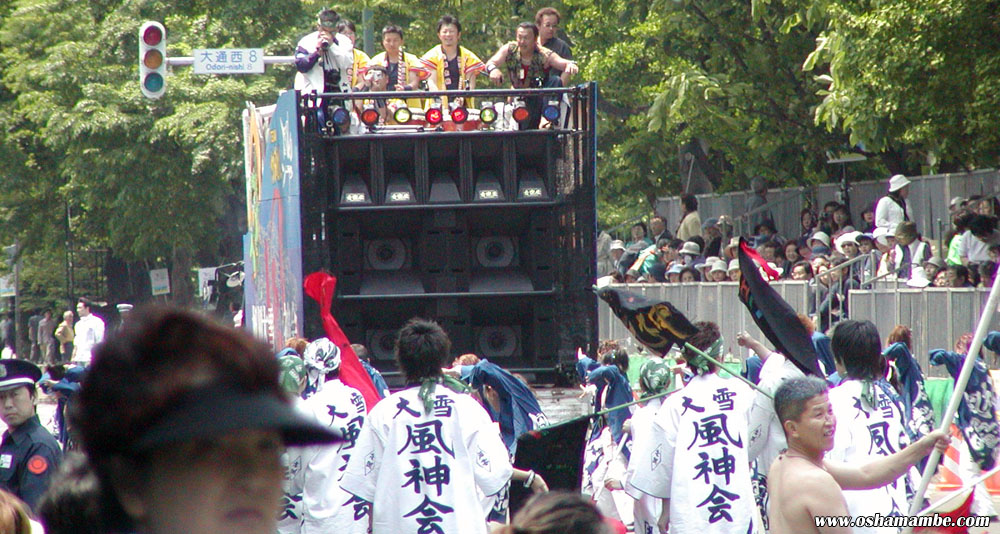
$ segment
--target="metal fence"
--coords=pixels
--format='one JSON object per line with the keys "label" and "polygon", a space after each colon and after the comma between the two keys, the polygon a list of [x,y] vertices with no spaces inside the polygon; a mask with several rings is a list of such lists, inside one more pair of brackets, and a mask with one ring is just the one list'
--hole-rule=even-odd
{"label": "metal fence", "polygon": [[[965,198],[974,195],[990,196],[1000,194],[1000,171],[991,169],[958,174],[944,174],[910,177],[912,183],[908,203],[908,209],[921,234],[929,238],[938,239],[942,237],[938,221],[942,221],[945,232],[950,224],[948,208],[950,199],[957,196]],[[827,202],[838,199],[840,183],[831,183],[809,188],[798,187],[773,190],[768,192],[769,207],[775,218],[775,224],[780,235],[787,237],[799,236],[799,213],[809,199],[815,199],[814,205],[817,209]],[[736,219],[745,213],[745,202],[753,194],[747,190],[733,193],[697,195],[701,220],[726,214]],[[855,224],[861,224],[861,212],[868,207],[872,207],[887,191],[887,180],[855,182],[850,184],[851,213]],[[656,212],[667,217],[669,228],[673,231],[681,219],[680,197],[664,197],[657,199]]]}
{"label": "metal fence", "polygon": [[[850,291],[848,301],[852,319],[872,321],[878,329],[883,342],[897,324],[909,325],[913,333],[913,352],[926,376],[939,377],[948,376],[945,368],[928,366],[928,351],[937,348],[952,350],[958,337],[974,330],[988,296],[988,289],[943,288],[928,287],[924,289],[896,288],[896,282],[880,281],[875,289]],[[767,343],[738,298],[738,284],[734,282],[714,283],[660,284],[617,284],[613,286],[654,299],[669,301],[692,321],[711,321],[717,323],[726,341],[725,350],[742,359],[748,355],[736,345],[736,332],[745,331]],[[618,339],[634,350],[635,346],[632,336],[604,302],[600,300],[598,314],[600,339]],[[808,309],[808,291],[806,282],[783,281],[770,284],[798,313],[806,314]],[[990,330],[1000,330],[1000,314],[995,314]],[[986,361],[994,364],[993,356]]]}

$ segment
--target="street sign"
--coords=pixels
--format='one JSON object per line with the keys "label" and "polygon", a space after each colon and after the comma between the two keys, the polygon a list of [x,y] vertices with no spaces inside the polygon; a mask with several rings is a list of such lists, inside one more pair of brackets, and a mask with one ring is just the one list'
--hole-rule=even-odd
{"label": "street sign", "polygon": [[264,73],[264,54],[262,48],[251,48],[249,49],[194,49],[193,54],[193,65],[195,74],[235,74]]}
{"label": "street sign", "polygon": [[153,296],[170,294],[170,283],[168,270],[164,268],[159,269],[154,269],[149,271],[152,293]]}

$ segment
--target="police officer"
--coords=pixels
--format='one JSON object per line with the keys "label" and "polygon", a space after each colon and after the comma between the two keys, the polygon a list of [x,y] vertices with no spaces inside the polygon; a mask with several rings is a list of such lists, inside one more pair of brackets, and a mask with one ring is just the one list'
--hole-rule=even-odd
{"label": "police officer", "polygon": [[13,493],[33,508],[47,488],[53,473],[62,459],[62,453],[56,438],[41,425],[36,410],[38,396],[36,384],[43,374],[37,366],[24,360],[5,359],[0,361],[0,418],[8,427],[0,442],[0,487]]}

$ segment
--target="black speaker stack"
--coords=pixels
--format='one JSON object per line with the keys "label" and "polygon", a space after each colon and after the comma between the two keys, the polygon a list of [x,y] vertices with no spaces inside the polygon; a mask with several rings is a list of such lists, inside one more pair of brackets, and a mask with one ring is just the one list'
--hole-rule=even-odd
{"label": "black speaker stack", "polygon": [[[597,342],[596,299],[591,289],[595,268],[594,86],[580,86],[570,100],[571,128],[519,131],[414,132],[325,137],[303,130],[300,138],[301,200],[304,275],[324,269],[338,278],[337,292],[331,311],[351,341],[368,346],[372,364],[387,374],[392,384],[395,369],[393,347],[397,330],[411,317],[435,319],[451,336],[454,357],[468,352],[524,374],[536,382],[551,381],[559,368],[573,365],[577,347],[589,347]],[[305,333],[310,339],[324,335],[316,303],[306,298]]]}

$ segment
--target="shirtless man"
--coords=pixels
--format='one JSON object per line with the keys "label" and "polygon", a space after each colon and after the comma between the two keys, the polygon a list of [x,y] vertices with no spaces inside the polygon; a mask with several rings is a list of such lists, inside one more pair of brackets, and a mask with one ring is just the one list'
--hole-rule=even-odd
{"label": "shirtless man", "polygon": [[848,533],[852,531],[850,527],[835,527],[817,528],[815,521],[816,516],[849,516],[842,489],[868,489],[886,485],[902,475],[935,447],[943,453],[950,440],[942,431],[936,430],[897,453],[871,462],[865,465],[852,467],[823,459],[824,454],[833,447],[836,422],[827,394],[828,389],[825,382],[815,377],[790,378],[779,387],[774,396],[775,409],[784,429],[789,448],[774,462],[769,472],[770,509],[768,514],[771,534],[802,533]]}

